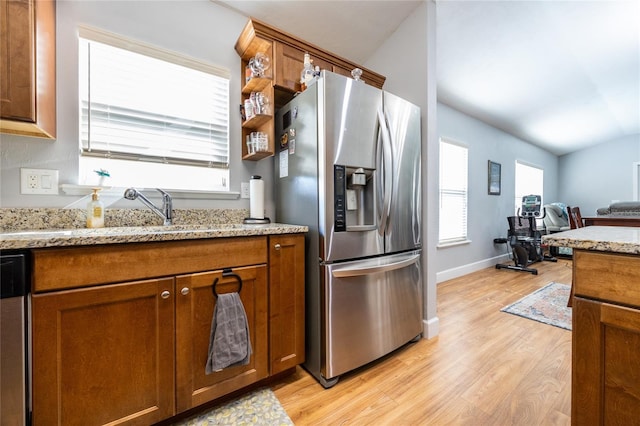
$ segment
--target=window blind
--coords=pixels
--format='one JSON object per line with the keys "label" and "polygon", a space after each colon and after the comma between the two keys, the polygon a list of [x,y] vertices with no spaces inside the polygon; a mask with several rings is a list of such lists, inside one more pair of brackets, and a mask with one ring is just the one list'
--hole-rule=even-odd
{"label": "window blind", "polygon": [[441,140],[439,164],[440,169],[439,192],[440,203],[439,210],[439,243],[448,244],[467,240],[467,202],[468,180],[468,148]]}
{"label": "window blind", "polygon": [[[80,77],[81,135],[82,155],[166,163],[228,168],[229,162],[229,78],[210,72],[200,63],[193,67],[166,60],[167,53],[163,51],[162,59],[86,38],[80,38]],[[142,50],[149,51],[144,45]],[[188,59],[181,62],[189,63]]]}

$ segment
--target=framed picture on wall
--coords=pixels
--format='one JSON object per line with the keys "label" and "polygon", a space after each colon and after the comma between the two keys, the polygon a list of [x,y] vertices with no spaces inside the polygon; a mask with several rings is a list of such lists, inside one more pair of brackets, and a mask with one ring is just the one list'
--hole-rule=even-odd
{"label": "framed picture on wall", "polygon": [[488,160],[488,195],[501,195],[501,164]]}

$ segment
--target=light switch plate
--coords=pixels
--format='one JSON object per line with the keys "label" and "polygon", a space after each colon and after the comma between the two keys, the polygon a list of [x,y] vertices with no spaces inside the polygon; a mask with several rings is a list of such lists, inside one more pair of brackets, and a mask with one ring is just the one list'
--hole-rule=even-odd
{"label": "light switch plate", "polygon": [[58,170],[46,169],[33,169],[21,168],[20,170],[21,194],[34,195],[58,195]]}

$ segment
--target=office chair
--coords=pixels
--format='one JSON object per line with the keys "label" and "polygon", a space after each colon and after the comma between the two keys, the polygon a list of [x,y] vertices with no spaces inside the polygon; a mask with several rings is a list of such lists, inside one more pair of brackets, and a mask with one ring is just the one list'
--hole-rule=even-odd
{"label": "office chair", "polygon": [[567,212],[569,220],[570,229],[575,229],[579,228],[584,227],[584,223],[582,219],[579,207],[573,207],[567,206]]}

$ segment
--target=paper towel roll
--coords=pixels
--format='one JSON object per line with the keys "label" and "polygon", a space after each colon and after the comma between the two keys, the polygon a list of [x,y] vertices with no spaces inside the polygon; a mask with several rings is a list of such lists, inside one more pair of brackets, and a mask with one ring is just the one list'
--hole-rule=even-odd
{"label": "paper towel roll", "polygon": [[257,219],[264,219],[264,182],[261,178],[261,176],[251,176],[250,183],[250,218]]}

